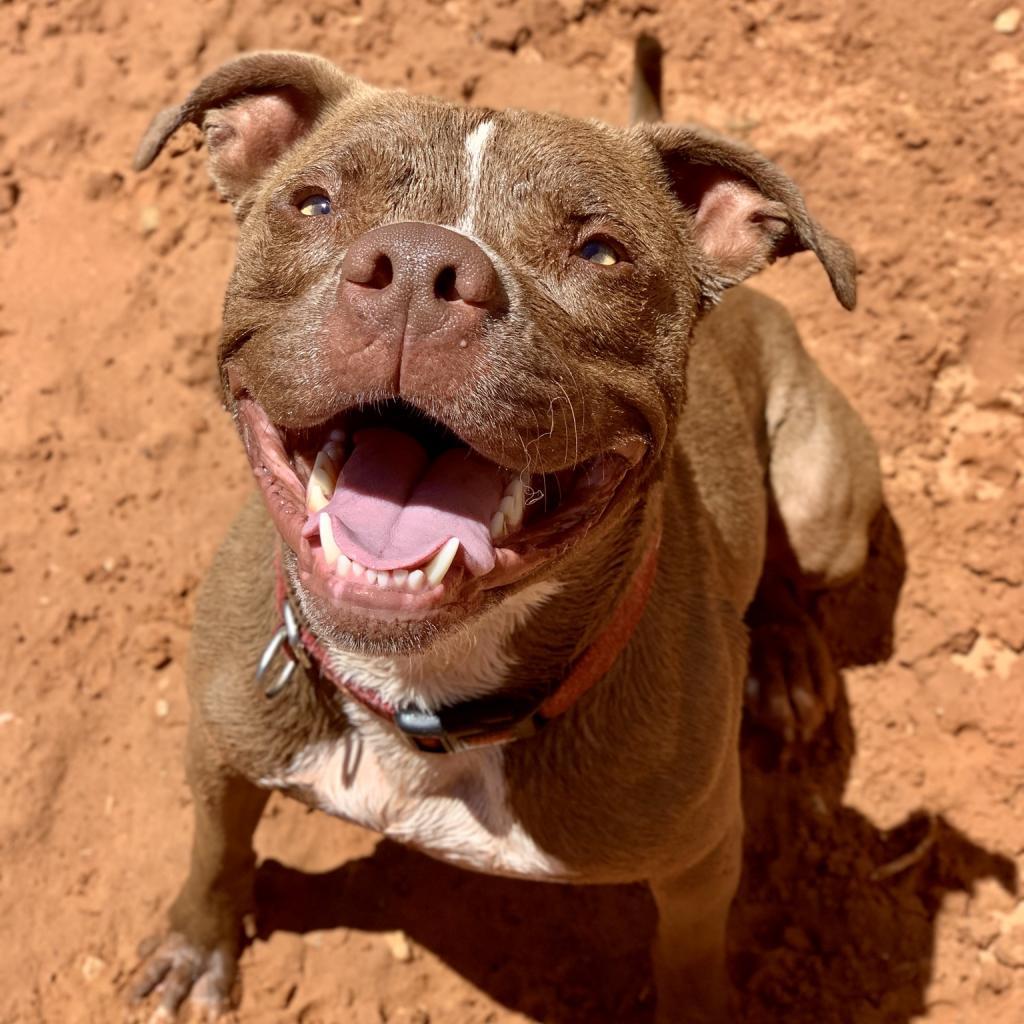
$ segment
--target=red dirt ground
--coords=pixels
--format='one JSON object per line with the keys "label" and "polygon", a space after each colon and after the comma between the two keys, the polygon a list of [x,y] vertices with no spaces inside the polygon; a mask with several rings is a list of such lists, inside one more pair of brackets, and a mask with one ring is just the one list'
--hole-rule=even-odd
{"label": "red dirt ground", "polygon": [[[623,121],[632,35],[654,28],[666,43],[669,118],[702,120],[762,147],[802,184],[819,219],[854,244],[862,260],[861,303],[853,316],[838,308],[815,261],[799,256],[761,276],[760,286],[790,303],[812,351],[863,412],[882,448],[887,491],[909,558],[891,660],[845,673],[848,707],[812,748],[768,765],[749,751],[750,852],[734,938],[734,974],[750,1024],[913,1021],[1003,1024],[1024,1020],[1024,903],[1017,876],[1024,863],[1024,430],[1024,34],[995,31],[1001,1],[898,2],[513,0],[492,6],[456,0],[130,2],[126,0],[3,0],[0,10],[0,340],[3,346],[0,595],[6,665],[0,676],[0,1021],[122,1021],[121,995],[139,939],[151,930],[183,877],[191,820],[181,758],[186,709],[183,668],[195,586],[250,483],[241,449],[216,399],[213,358],[221,294],[232,262],[232,216],[215,199],[193,136],[184,135],[145,177],[127,171],[135,144],[154,110],[182,97],[199,76],[244,48],[314,49],[374,82],[481,104],[547,107]],[[596,1023],[649,1021],[652,995],[645,951],[653,914],[642,889],[575,890],[491,880],[455,871],[276,799],[257,836],[263,868],[259,935],[243,955],[242,1022]]]}

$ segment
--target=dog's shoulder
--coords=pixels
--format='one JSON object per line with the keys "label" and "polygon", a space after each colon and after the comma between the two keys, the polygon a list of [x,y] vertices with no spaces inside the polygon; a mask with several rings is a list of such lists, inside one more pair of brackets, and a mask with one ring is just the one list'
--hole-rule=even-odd
{"label": "dog's shoulder", "polygon": [[190,656],[189,697],[201,726],[232,768],[252,780],[276,773],[311,742],[326,741],[345,732],[344,717],[330,714],[311,686],[289,685],[280,696],[270,699],[265,694],[265,685],[256,679],[258,662],[280,625],[280,613],[275,600],[277,534],[259,494],[254,492],[243,506],[216,555],[198,595]]}

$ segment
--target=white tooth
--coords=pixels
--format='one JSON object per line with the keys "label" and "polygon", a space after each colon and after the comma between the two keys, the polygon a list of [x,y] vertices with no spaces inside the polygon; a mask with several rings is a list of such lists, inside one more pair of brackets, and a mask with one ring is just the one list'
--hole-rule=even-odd
{"label": "white tooth", "polygon": [[377,574],[375,570],[370,569],[366,569],[365,575],[366,579],[369,584],[375,584],[377,579]]}
{"label": "white tooth", "polygon": [[389,587],[391,580],[391,574],[387,571],[378,571],[375,582],[378,587],[383,588]]}
{"label": "white tooth", "polygon": [[443,546],[424,569],[426,580],[429,586],[435,586],[442,582],[450,567],[458,551],[460,543],[458,537],[451,537]]}
{"label": "white tooth", "polygon": [[405,586],[410,574],[408,570],[402,569],[393,570],[392,576],[395,584],[400,588]]}
{"label": "white tooth", "polygon": [[340,468],[343,462],[343,450],[340,442],[332,440],[326,443],[321,452],[332,462],[335,467]]}
{"label": "white tooth", "polygon": [[344,431],[336,428],[330,431],[329,439],[340,444],[344,441],[346,436]]}
{"label": "white tooth", "polygon": [[321,512],[319,518],[319,534],[324,555],[329,566],[334,567],[338,561],[341,554],[335,539],[328,513]]}
{"label": "white tooth", "polygon": [[333,484],[336,480],[338,469],[337,465],[326,445],[317,455],[314,464],[313,472],[315,475],[318,471],[324,475],[325,479],[329,481]]}
{"label": "white tooth", "polygon": [[500,508],[494,515],[491,520],[489,529],[491,538],[496,541],[502,539],[505,534],[505,516]]}
{"label": "white tooth", "polygon": [[406,584],[408,589],[413,592],[417,592],[423,589],[426,584],[426,578],[425,573],[421,570],[417,569],[410,573]]}
{"label": "white tooth", "polygon": [[319,512],[329,502],[337,482],[337,467],[325,452],[321,451],[317,455],[307,488],[307,506],[310,512]]}
{"label": "white tooth", "polygon": [[506,490],[506,497],[502,501],[499,507],[505,516],[509,532],[513,532],[520,527],[522,523],[524,504],[524,486],[522,480],[516,477]]}
{"label": "white tooth", "polygon": [[355,561],[351,562],[351,573],[355,576],[360,576],[365,572],[365,567],[361,564]]}
{"label": "white tooth", "polygon": [[311,478],[307,491],[307,511],[311,513],[317,513],[327,506],[329,498],[322,490]]}
{"label": "white tooth", "polygon": [[340,554],[335,569],[335,573],[340,577],[347,576],[352,564],[350,559],[343,554]]}

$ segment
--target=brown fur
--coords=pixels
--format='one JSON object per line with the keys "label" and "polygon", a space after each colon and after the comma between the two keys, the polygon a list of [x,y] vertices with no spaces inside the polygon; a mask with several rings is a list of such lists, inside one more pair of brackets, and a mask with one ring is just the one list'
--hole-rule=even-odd
{"label": "brown fur", "polygon": [[[470,110],[366,87],[319,61],[288,53],[246,57],[211,75],[181,107],[157,116],[136,161],[143,168],[182,123],[205,123],[214,177],[240,217],[238,260],[228,291],[220,363],[228,406],[253,393],[276,425],[301,430],[357,403],[394,397],[394,386],[359,352],[346,353],[331,328],[336,309],[331,277],[350,242],[378,224],[408,221],[453,224],[468,201],[460,172],[465,136],[484,120],[495,122],[474,231],[499,257],[511,304],[482,334],[480,359],[455,388],[420,384],[400,397],[443,421],[477,450],[508,468],[555,472],[616,448],[643,451],[598,525],[570,550],[557,551],[529,577],[555,576],[563,585],[539,616],[509,639],[517,654],[507,688],[544,694],[557,685],[569,660],[595,639],[638,562],[659,516],[665,521],[661,563],[647,610],[626,650],[596,688],[546,731],[506,749],[505,769],[512,810],[540,847],[566,864],[580,881],[650,880],[662,917],[655,952],[661,1022],[725,1020],[724,929],[738,875],[742,832],[737,745],[748,659],[744,614],[760,581],[794,573],[813,585],[832,586],[858,573],[881,497],[874,447],[860,421],[810,360],[780,306],[743,288],[719,294],[778,256],[806,249],[818,255],[842,304],[852,308],[856,283],[850,251],[812,220],[796,187],[760,155],[699,129],[662,126],[619,130],[551,115]],[[246,507],[211,570],[198,609],[191,680],[190,778],[198,800],[192,873],[171,914],[172,935],[146,966],[137,991],[146,993],[170,970],[163,1003],[173,1009],[198,979],[200,999],[217,1008],[229,991],[252,874],[251,835],[265,798],[253,781],[277,774],[303,746],[349,728],[342,696],[306,679],[270,706],[251,682],[255,664],[275,625],[272,559],[279,540],[261,501]],[[366,652],[427,647],[439,635],[465,629],[525,581],[495,591],[470,591],[465,604],[423,627],[390,628],[331,608],[315,594],[298,590],[310,623],[329,641]],[[583,265],[569,254],[595,231],[617,238],[631,259],[606,270]],[[344,216],[314,223],[295,214],[294,198],[312,189],[337,197]],[[769,522],[780,521],[798,565],[784,564],[765,548]],[[827,705],[828,688],[817,676],[799,684]],[[778,676],[760,680],[777,705],[787,686]],[[408,345],[403,360],[428,360],[431,352]]]}

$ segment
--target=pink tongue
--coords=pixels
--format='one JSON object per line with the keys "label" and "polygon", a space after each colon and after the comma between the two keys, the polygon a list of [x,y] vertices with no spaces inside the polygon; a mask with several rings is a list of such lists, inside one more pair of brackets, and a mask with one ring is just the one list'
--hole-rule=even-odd
{"label": "pink tongue", "polygon": [[[423,447],[410,435],[388,428],[368,428],[355,433],[353,451],[344,466],[333,495],[325,510],[332,518],[336,540],[342,553],[372,569],[413,568],[433,556],[451,536],[459,539],[464,563],[472,575],[483,575],[492,569],[496,560],[488,526],[503,494],[503,477],[499,468],[464,448],[449,449],[431,461]],[[316,515],[306,525],[306,535],[316,532]]]}

